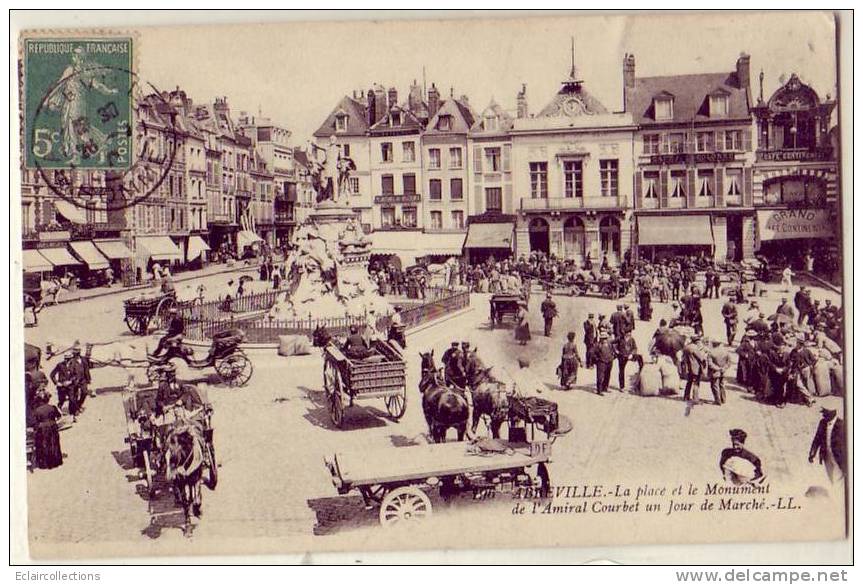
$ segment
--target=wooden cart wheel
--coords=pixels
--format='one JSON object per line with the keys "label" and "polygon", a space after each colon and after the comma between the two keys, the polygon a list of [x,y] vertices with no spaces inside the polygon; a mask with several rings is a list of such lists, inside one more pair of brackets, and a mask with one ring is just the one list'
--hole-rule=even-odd
{"label": "wooden cart wheel", "polygon": [[387,410],[391,418],[398,420],[403,416],[406,410],[407,392],[406,387],[403,387],[400,394],[396,394],[386,397],[385,400]]}
{"label": "wooden cart wheel", "polygon": [[153,495],[155,491],[154,482],[154,471],[150,459],[150,453],[148,449],[143,452],[144,470],[144,477],[146,484],[148,494]]}
{"label": "wooden cart wheel", "polygon": [[403,486],[391,491],[384,497],[379,514],[379,519],[382,526],[387,528],[392,527],[402,522],[419,522],[432,515],[432,504],[427,495],[421,490],[412,486]]}
{"label": "wooden cart wheel", "polygon": [[331,418],[333,422],[337,427],[341,428],[344,421],[344,407],[342,393],[342,389],[343,385],[340,371],[336,364],[329,359],[325,359],[324,366],[324,386],[329,405]]}
{"label": "wooden cart wheel", "polygon": [[232,387],[240,387],[246,384],[252,376],[253,370],[253,366],[251,362],[242,351],[237,351],[215,362],[215,367],[217,372],[225,383]]}
{"label": "wooden cart wheel", "polygon": [[157,326],[160,328],[167,328],[170,309],[177,307],[177,303],[175,298],[171,296],[164,296],[159,302],[153,315],[157,318]]}
{"label": "wooden cart wheel", "polygon": [[216,488],[218,481],[218,466],[216,460],[214,445],[211,441],[207,446],[207,458],[208,474],[204,484],[212,491]]}
{"label": "wooden cart wheel", "polygon": [[129,330],[136,335],[144,335],[147,330],[147,325],[149,320],[146,316],[136,315],[127,315],[125,318],[125,322]]}

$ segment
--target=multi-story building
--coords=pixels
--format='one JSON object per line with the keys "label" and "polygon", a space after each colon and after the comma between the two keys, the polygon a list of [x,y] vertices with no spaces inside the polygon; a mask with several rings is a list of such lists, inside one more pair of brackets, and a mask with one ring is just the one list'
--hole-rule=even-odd
{"label": "multi-story building", "polygon": [[371,154],[368,133],[369,127],[383,117],[385,97],[383,88],[376,87],[364,97],[362,90],[354,92],[352,96],[344,96],[313,135],[314,144],[310,144],[304,157],[317,157],[316,153],[307,151],[328,147],[331,137],[335,137],[343,155],[352,159],[356,167],[351,175],[349,188],[350,194],[350,205],[359,215],[362,224],[369,226],[373,223],[373,188],[371,180]]}
{"label": "multi-story building", "polygon": [[649,77],[635,77],[635,55],[625,55],[623,63],[624,108],[639,126],[635,146],[636,167],[634,177],[638,253],[649,258],[664,254],[703,254],[720,261],[751,258],[754,250],[753,193],[752,163],[753,159],[749,55],[740,56],[733,71],[728,72]]}
{"label": "multi-story building", "polygon": [[432,85],[429,94],[428,106],[430,119],[422,136],[423,155],[425,159],[423,189],[426,195],[424,202],[425,216],[423,221],[426,233],[433,232],[464,233],[468,214],[468,164],[467,135],[474,123],[475,115],[465,97],[447,99],[441,103],[436,86]]}
{"label": "multi-story building", "polygon": [[372,224],[373,230],[413,230],[418,232],[422,229],[423,205],[423,161],[420,138],[428,121],[427,110],[422,102],[416,103],[411,100],[403,105],[398,104],[398,92],[394,87],[384,92],[382,87],[377,86],[369,93],[370,109],[373,104],[377,120],[369,127],[370,172],[374,206]]}
{"label": "multi-story building", "polygon": [[258,235],[271,247],[275,245],[275,235],[274,208],[275,190],[274,173],[268,165],[263,154],[255,147],[252,152],[250,175],[252,186],[251,208],[247,214],[250,219],[249,229],[253,231]]}
{"label": "multi-story building", "polygon": [[517,117],[510,132],[512,139],[512,162],[502,156],[499,164],[483,155],[483,170],[497,163],[505,173],[512,166],[514,191],[517,202],[516,253],[522,255],[535,251],[581,262],[589,257],[595,265],[606,259],[612,265],[620,262],[630,245],[630,214],[632,198],[633,144],[635,129],[630,113],[612,113],[587,91],[573,60],[572,68],[555,96],[536,116]]}
{"label": "multi-story building", "polygon": [[[838,266],[841,203],[839,196],[837,144],[835,140],[836,129],[832,122],[836,103],[828,96],[823,100],[795,74],[765,102],[763,92],[763,76],[762,72],[758,102],[753,109],[757,132],[757,145],[752,188],[756,225],[754,247],[758,253],[772,259],[784,258],[796,268],[829,272]],[[833,255],[836,266],[807,266],[804,259],[807,253],[823,262]]]}

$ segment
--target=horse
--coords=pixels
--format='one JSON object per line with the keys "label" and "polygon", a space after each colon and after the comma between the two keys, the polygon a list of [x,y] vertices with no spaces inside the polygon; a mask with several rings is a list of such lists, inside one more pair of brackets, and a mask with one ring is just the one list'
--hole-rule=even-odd
{"label": "horse", "polygon": [[191,527],[191,516],[200,517],[202,498],[201,489],[204,461],[203,441],[198,431],[191,426],[180,425],[171,430],[167,438],[165,457],[166,478],[171,484],[174,495],[183,509],[185,521],[184,535],[189,536]]}
{"label": "horse", "polygon": [[493,438],[499,438],[501,425],[509,418],[509,392],[504,383],[496,379],[491,373],[492,368],[483,366],[480,360],[469,374],[468,384],[472,391],[473,402],[472,425],[471,434],[475,434],[481,418],[486,415],[489,419],[487,426],[491,431]]}
{"label": "horse", "polygon": [[421,378],[419,388],[423,396],[422,401],[423,412],[433,441],[437,443],[445,442],[447,430],[451,427],[456,428],[458,441],[463,441],[466,432],[469,415],[469,407],[466,397],[461,391],[449,387],[444,383],[440,370],[435,366],[433,350],[427,353],[420,353],[421,361]]}
{"label": "horse", "polygon": [[[135,377],[135,368],[140,368],[147,365],[149,351],[145,343],[140,340],[130,341],[126,340],[101,343],[85,343],[81,354],[87,359],[91,369],[111,366],[123,369],[129,384],[133,384]],[[56,343],[48,341],[45,354],[48,361],[57,355],[61,355],[79,344],[77,341],[73,343]]]}

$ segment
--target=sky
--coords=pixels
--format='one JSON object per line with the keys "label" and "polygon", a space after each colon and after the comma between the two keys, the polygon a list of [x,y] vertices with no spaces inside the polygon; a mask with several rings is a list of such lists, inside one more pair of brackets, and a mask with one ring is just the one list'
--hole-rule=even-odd
{"label": "sky", "polygon": [[138,64],[141,78],[164,90],[181,86],[194,101],[211,101],[216,96],[226,96],[234,114],[244,111],[260,113],[291,130],[296,145],[307,141],[342,97],[375,84],[397,87],[402,102],[412,81],[435,83],[443,97],[467,95],[473,108],[480,113],[493,98],[506,109],[514,111],[516,94],[525,82],[530,113],[536,113],[553,97],[570,68],[570,38],[575,38],[576,62],[587,89],[610,110],[622,109],[622,60],[625,53],[636,54],[636,76],[732,71],[740,52],[750,53],[753,98],[759,95],[758,74],[763,68],[765,100],[794,72],[823,98],[826,94],[837,95],[834,20],[830,13],[713,13],[691,14],[630,14],[468,19],[277,23],[139,29]]}

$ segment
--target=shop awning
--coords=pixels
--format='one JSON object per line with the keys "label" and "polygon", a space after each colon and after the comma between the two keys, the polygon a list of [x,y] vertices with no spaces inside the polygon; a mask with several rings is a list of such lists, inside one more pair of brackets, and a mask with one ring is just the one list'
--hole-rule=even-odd
{"label": "shop awning", "polygon": [[257,243],[263,242],[263,239],[254,232],[247,230],[243,230],[238,232],[237,237],[238,249],[242,250],[245,247],[252,246]]}
{"label": "shop awning", "polygon": [[53,266],[74,266],[82,264],[73,257],[69,251],[65,248],[55,247],[57,248],[43,248],[39,250],[39,253],[47,259]]}
{"label": "shop awning", "polygon": [[114,260],[130,258],[134,256],[133,252],[120,240],[95,240],[94,243],[97,249],[110,260]]}
{"label": "shop awning", "polygon": [[372,243],[372,254],[386,254],[415,253],[417,250],[417,244],[422,234],[420,232],[407,230],[395,230],[391,231],[384,230],[371,232],[370,236]]}
{"label": "shop awning", "polygon": [[514,227],[512,223],[474,223],[469,226],[467,237],[464,243],[464,249],[503,249],[512,250],[513,244],[513,235]]}
{"label": "shop awning", "polygon": [[136,241],[140,256],[152,258],[151,259],[157,261],[182,260],[182,254],[180,250],[168,236],[139,236]]}
{"label": "shop awning", "polygon": [[75,254],[86,263],[90,270],[98,270],[107,269],[109,265],[108,259],[100,253],[91,241],[79,241],[75,242],[71,242],[70,246]]}
{"label": "shop awning", "polygon": [[759,241],[810,238],[828,238],[838,235],[838,228],[831,219],[829,211],[825,209],[813,209],[769,210],[761,210],[757,211]]}
{"label": "shop awning", "polygon": [[418,254],[435,255],[461,255],[465,237],[465,233],[424,233],[415,248]]}
{"label": "shop awning", "polygon": [[704,245],[713,246],[714,242],[710,216],[706,215],[678,215],[674,216],[638,216],[638,245]]}
{"label": "shop awning", "polygon": [[54,204],[57,211],[70,222],[83,225],[88,223],[84,211],[80,208],[62,199],[55,199]]}
{"label": "shop awning", "polygon": [[205,241],[199,236],[194,235],[189,238],[187,250],[187,262],[190,262],[200,257],[202,253],[210,250],[211,249]]}
{"label": "shop awning", "polygon": [[25,272],[44,272],[53,270],[53,266],[50,261],[43,256],[36,250],[23,250],[23,267]]}

